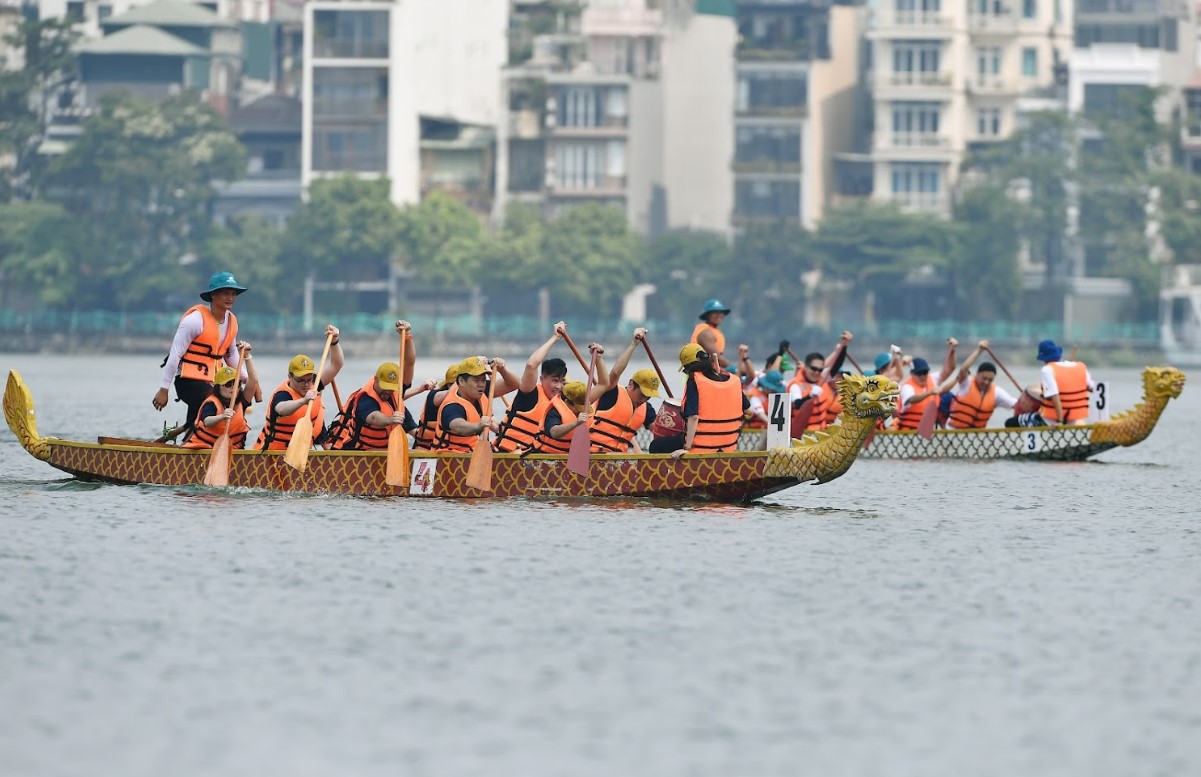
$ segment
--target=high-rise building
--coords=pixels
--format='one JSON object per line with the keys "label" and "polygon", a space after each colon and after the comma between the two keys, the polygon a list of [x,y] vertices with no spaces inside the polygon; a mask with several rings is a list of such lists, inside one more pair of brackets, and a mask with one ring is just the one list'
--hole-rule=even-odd
{"label": "high-rise building", "polygon": [[961,161],[971,145],[997,142],[1013,133],[1023,97],[1053,87],[1072,51],[1073,0],[970,0],[965,4],[942,0],[880,0],[872,10],[868,34],[872,47],[873,132],[870,155],[873,166],[872,199],[894,203],[908,210],[950,215],[952,190],[957,181]]}
{"label": "high-rise building", "polygon": [[489,125],[499,120],[496,75],[507,58],[507,3],[490,0],[346,0],[315,0],[305,6],[302,183],[306,187],[315,178],[351,172],[367,177],[389,177],[393,199],[398,205],[418,202],[420,189],[420,117]]}

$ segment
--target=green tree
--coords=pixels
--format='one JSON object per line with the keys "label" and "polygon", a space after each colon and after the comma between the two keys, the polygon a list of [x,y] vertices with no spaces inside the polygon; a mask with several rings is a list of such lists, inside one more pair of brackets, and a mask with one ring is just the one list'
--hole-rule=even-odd
{"label": "green tree", "polygon": [[485,259],[479,268],[481,283],[490,289],[499,290],[527,291],[540,288],[543,284],[537,274],[541,263],[543,232],[543,223],[537,211],[532,207],[519,203],[511,203],[507,206],[503,227],[495,237],[486,242]]}
{"label": "green tree", "polygon": [[730,275],[733,256],[730,245],[724,236],[716,233],[691,231],[677,231],[664,234],[648,243],[642,277],[657,287],[656,299],[673,321],[690,322],[696,319],[704,300],[724,293],[723,285]]}
{"label": "green tree", "polygon": [[56,99],[60,89],[68,86],[74,78],[76,58],[74,47],[80,36],[73,23],[66,19],[47,19],[38,21],[26,19],[19,24],[13,33],[5,37],[4,42],[25,60],[22,70],[0,70],[0,153],[13,155],[13,164],[0,171],[0,202],[17,195],[27,199],[37,195],[42,174],[42,156],[38,150],[45,136],[52,101]]}
{"label": "green tree", "polygon": [[86,243],[85,231],[60,205],[43,202],[14,202],[0,206],[0,287],[4,287],[5,297],[0,299],[0,304],[15,304],[17,298],[7,296],[14,293],[22,296],[26,303],[32,300],[43,306],[63,308],[71,307],[81,293],[81,275],[76,271]]}
{"label": "green tree", "polygon": [[562,316],[568,311],[603,316],[613,316],[619,312],[620,301],[636,283],[642,262],[643,243],[640,237],[631,230],[623,211],[615,207],[587,204],[569,208],[556,219],[545,226],[542,244],[541,263],[537,277],[543,279],[551,291],[553,308]]}
{"label": "green tree", "polygon": [[190,278],[185,269],[209,231],[214,180],[234,180],[245,167],[245,152],[219,115],[185,95],[154,105],[123,94],[104,97],[99,112],[86,123],[82,136],[52,166],[47,176],[55,197],[89,234],[89,253],[76,269],[85,280],[75,301],[82,307],[132,309],[161,307],[161,300],[183,288]]}
{"label": "green tree", "polygon": [[401,213],[390,199],[390,183],[385,179],[367,180],[348,174],[333,178],[313,181],[308,190],[308,199],[287,223],[282,243],[282,255],[286,264],[299,272],[290,280],[298,293],[305,276],[313,275],[319,280],[375,280],[387,274],[402,228]]}
{"label": "green tree", "polygon": [[398,245],[406,266],[424,281],[439,287],[473,286],[480,282],[480,272],[487,244],[483,226],[478,217],[466,206],[446,193],[434,191],[417,205],[407,207],[402,211]]}
{"label": "green tree", "polygon": [[1017,264],[1020,241],[1018,228],[1022,215],[1021,207],[1004,188],[989,180],[966,188],[955,208],[955,223],[959,228],[959,239],[948,268],[958,297],[960,311],[965,317],[977,320],[1008,319],[1016,314],[1020,300],[1021,284]]}
{"label": "green tree", "polygon": [[1201,264],[1201,176],[1179,169],[1160,172],[1154,179],[1154,183],[1160,192],[1161,232],[1165,243],[1172,253],[1174,262],[1180,264]]}
{"label": "green tree", "polygon": [[814,261],[832,278],[848,280],[872,294],[874,305],[893,310],[902,308],[903,282],[910,273],[927,270],[946,271],[956,247],[957,231],[955,226],[932,214],[912,214],[903,212],[894,206],[863,202],[858,202],[831,209],[821,223],[813,238]]}

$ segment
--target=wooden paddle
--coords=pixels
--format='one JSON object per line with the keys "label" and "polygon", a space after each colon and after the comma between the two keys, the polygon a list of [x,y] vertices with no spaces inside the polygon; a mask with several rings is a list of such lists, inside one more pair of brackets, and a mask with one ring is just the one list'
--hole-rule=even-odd
{"label": "wooden paddle", "polygon": [[[385,475],[386,485],[397,487],[407,487],[409,483],[409,457],[408,452],[409,438],[401,423],[392,427],[389,434]],[[405,331],[400,334],[399,360],[400,370],[396,395],[395,411],[404,413],[403,390],[403,381],[406,345]]]}
{"label": "wooden paddle", "polygon": [[845,354],[846,358],[859,373],[866,375],[862,368],[854,358],[850,354],[848,350]]}
{"label": "wooden paddle", "polygon": [[[488,436],[489,429],[486,425],[481,431],[473,448],[466,478],[466,486],[483,491],[492,491],[492,475],[493,453]],[[483,409],[482,415],[491,416],[494,399],[497,375],[493,374],[489,381],[486,404]]]}
{"label": "wooden paddle", "polygon": [[986,349],[996,364],[996,365],[1000,367],[1013,383],[1020,395],[1024,390],[1023,386],[1022,386],[990,347],[986,348]]}
{"label": "wooden paddle", "polygon": [[[310,405],[306,404],[303,408],[304,412],[297,422],[292,435],[288,443],[284,458],[285,463],[302,473],[306,470],[310,451],[313,443],[313,429]],[[329,353],[334,335],[330,334],[327,337],[318,369],[314,378],[314,388],[319,388],[324,365]]]}
{"label": "wooden paddle", "polygon": [[338,411],[340,413],[344,412],[344,405],[338,388],[336,383],[336,379],[332,379],[330,384],[333,391]]}
{"label": "wooden paddle", "polygon": [[583,358],[581,353],[568,334],[564,331],[563,339],[577,359],[582,369],[589,369],[588,364]]}
{"label": "wooden paddle", "polygon": [[660,379],[662,385],[667,394],[668,398],[674,399],[673,393],[667,382],[664,374],[652,351],[646,338],[642,338],[642,343],[647,355]]}
{"label": "wooden paddle", "polygon": [[[210,455],[203,482],[205,486],[220,487],[227,487],[229,483],[229,472],[231,463],[232,447],[229,432],[230,420],[226,420],[224,430],[211,449]],[[243,350],[239,351],[240,360],[234,383],[234,389],[230,406],[236,409],[240,387],[240,373],[245,355]],[[196,423],[204,423],[198,419]]]}
{"label": "wooden paddle", "polygon": [[[588,477],[590,469],[591,437],[589,424],[583,424],[574,430],[569,450],[567,464],[568,469],[582,476]],[[591,363],[588,369],[583,411],[586,415],[590,410],[589,398],[593,385],[596,362],[598,352],[593,350]]]}

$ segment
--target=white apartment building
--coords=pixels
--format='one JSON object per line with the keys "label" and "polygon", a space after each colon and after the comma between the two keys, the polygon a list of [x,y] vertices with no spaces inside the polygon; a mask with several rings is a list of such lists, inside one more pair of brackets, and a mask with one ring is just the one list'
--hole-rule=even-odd
{"label": "white apartment building", "polygon": [[389,177],[393,201],[400,205],[418,202],[420,194],[420,116],[428,116],[474,124],[495,124],[500,117],[496,77],[507,58],[508,3],[495,0],[315,0],[304,6],[302,187],[316,178],[353,172],[365,177]]}
{"label": "white apartment building", "polygon": [[1072,54],[1073,0],[969,0],[965,4],[948,0],[878,0],[871,13],[868,34],[872,47],[873,132],[870,155],[873,165],[873,200],[896,203],[907,210],[949,215],[960,163],[971,144],[995,142],[1010,135],[1015,128],[1019,99],[1055,83],[1056,73]]}
{"label": "white apartment building", "polygon": [[735,25],[731,6],[650,0],[592,0],[580,15],[578,28],[536,38],[531,60],[506,69],[500,78],[508,117],[498,125],[495,218],[501,220],[508,202],[517,201],[537,206],[550,218],[575,203],[594,202],[621,207],[633,228],[645,235],[676,227],[729,232],[733,193],[732,175]]}
{"label": "white apartment building", "polygon": [[265,22],[269,20],[272,6],[271,0],[36,0],[40,19],[69,17],[77,19],[86,38],[96,38],[101,36],[100,23],[112,16],[118,16],[136,7],[159,2],[190,2],[214,12],[221,18],[232,21]]}

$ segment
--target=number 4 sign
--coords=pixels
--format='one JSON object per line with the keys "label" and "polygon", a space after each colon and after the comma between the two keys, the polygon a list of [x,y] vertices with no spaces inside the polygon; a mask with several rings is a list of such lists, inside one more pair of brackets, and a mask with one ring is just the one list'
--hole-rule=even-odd
{"label": "number 4 sign", "polygon": [[769,395],[769,408],[766,445],[767,449],[785,447],[791,447],[791,412],[788,394],[778,393]]}

